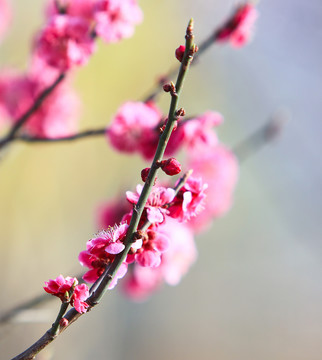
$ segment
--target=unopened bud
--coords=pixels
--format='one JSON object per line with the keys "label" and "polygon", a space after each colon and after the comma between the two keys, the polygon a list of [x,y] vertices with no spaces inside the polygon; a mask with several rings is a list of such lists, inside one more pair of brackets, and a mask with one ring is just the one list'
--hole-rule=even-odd
{"label": "unopened bud", "polygon": [[168,158],[170,159],[161,161],[161,168],[166,174],[171,176],[179,174],[181,171],[181,164],[174,158]]}
{"label": "unopened bud", "polygon": [[175,55],[179,62],[182,62],[185,50],[185,46],[184,45],[181,45],[176,49],[175,54]]}
{"label": "unopened bud", "polygon": [[176,112],[176,116],[179,117],[185,116],[185,110],[182,108],[178,109]]}
{"label": "unopened bud", "polygon": [[163,85],[163,90],[166,92],[170,92],[171,90],[171,85],[168,83]]}
{"label": "unopened bud", "polygon": [[63,319],[62,317],[59,323],[61,328],[64,328],[68,326],[69,322],[66,318],[63,317]]}

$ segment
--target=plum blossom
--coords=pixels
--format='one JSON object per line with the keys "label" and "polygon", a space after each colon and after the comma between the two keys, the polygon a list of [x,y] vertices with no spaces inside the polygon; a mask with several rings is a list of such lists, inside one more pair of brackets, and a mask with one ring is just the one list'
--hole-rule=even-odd
{"label": "plum blossom", "polygon": [[128,38],[132,36],[134,32],[134,26],[142,22],[143,14],[138,5],[136,0],[99,0],[97,3],[94,16],[96,21],[96,26],[95,30],[97,35],[107,42],[117,42],[124,38]]}
{"label": "plum blossom", "polygon": [[[115,255],[123,251],[125,247],[123,243],[128,228],[127,224],[124,223],[117,226],[111,227],[104,231],[99,232],[96,237],[93,238],[87,242],[86,249],[79,254],[79,260],[82,265],[91,269],[84,274],[83,278],[86,282],[93,283],[102,275],[107,265],[111,264],[114,261]],[[118,279],[123,277],[127,270],[127,263],[122,263],[117,273],[110,284],[108,289],[112,289],[116,284]]]}
{"label": "plum blossom", "polygon": [[8,4],[8,1],[6,0],[0,0],[0,41],[1,41],[7,30],[11,20],[11,10]]}
{"label": "plum blossom", "polygon": [[[30,117],[23,127],[24,132],[34,136],[52,138],[69,135],[76,132],[77,128],[77,116],[79,105],[79,101],[75,93],[69,87],[67,83],[57,85],[55,90],[50,95]],[[0,112],[2,121],[8,124],[13,123],[30,108],[46,85],[36,72],[29,74],[17,74],[16,72],[7,70],[0,73]]]}
{"label": "plum blossom", "polygon": [[182,222],[187,221],[196,216],[204,209],[204,204],[206,196],[206,190],[208,186],[202,182],[201,178],[189,177],[187,181],[179,191],[175,198],[171,204],[168,210],[170,216],[177,219]]}
{"label": "plum blossom", "polygon": [[71,305],[75,307],[76,310],[80,313],[85,313],[89,305],[85,301],[89,295],[89,290],[86,284],[78,285],[78,281],[76,278],[68,277],[65,278],[61,275],[54,280],[50,279],[47,283],[46,281],[44,289],[47,293],[51,294],[60,298],[62,302],[69,301]]}
{"label": "plum blossom", "polygon": [[35,51],[36,55],[42,58],[47,64],[60,70],[61,71],[65,71],[77,65],[85,65],[95,49],[95,44],[93,39],[90,34],[90,27],[88,22],[82,18],[66,15],[54,15],[40,34],[36,42],[36,47]]}
{"label": "plum blossom", "polygon": [[[119,109],[114,117],[110,126],[107,132],[107,136],[111,144],[116,149],[128,153],[139,152],[146,158],[150,158],[154,156],[155,144],[159,138],[156,130],[160,122],[161,117],[161,113],[154,103],[132,102],[125,102]],[[153,145],[149,145],[151,142]]]}
{"label": "plum blossom", "polygon": [[128,263],[135,261],[140,265],[144,267],[150,267],[154,268],[159,266],[161,262],[161,255],[168,250],[170,242],[169,238],[166,234],[160,233],[156,227],[150,226],[145,235],[141,241],[141,246],[135,248],[131,247],[131,253],[128,255],[127,260]]}
{"label": "plum blossom", "polygon": [[258,16],[258,12],[252,3],[246,2],[238,7],[230,20],[218,31],[216,35],[216,39],[221,42],[228,41],[235,47],[240,47],[248,43],[252,35],[253,31],[254,24]]}
{"label": "plum blossom", "polygon": [[160,266],[154,268],[141,266],[135,262],[133,269],[124,280],[123,285],[123,290],[127,296],[136,301],[144,301],[153,293],[159,289],[163,282],[173,285],[177,285],[181,279],[187,272],[196,259],[197,253],[192,231],[184,224],[180,223],[175,219],[167,217],[166,222],[158,227],[158,233],[163,235],[169,238],[169,245],[166,251],[162,253]]}
{"label": "plum blossom", "polygon": [[219,125],[223,122],[223,117],[218,112],[208,111],[193,119],[190,119],[184,123],[182,125],[180,130],[183,132],[183,144],[187,147],[188,151],[195,151],[197,154],[202,148],[216,145],[218,143],[218,139],[216,133],[211,129]]}
{"label": "plum blossom", "polygon": [[[167,212],[166,205],[174,199],[175,195],[175,190],[171,188],[158,187],[154,187],[151,192],[148,198],[147,202],[145,206],[145,210],[147,215],[147,219],[152,223],[162,223],[165,219],[165,215]],[[132,192],[128,191],[126,193],[127,199],[130,203],[135,204],[138,202],[141,193],[143,189],[143,185],[137,185],[137,192],[136,194]]]}
{"label": "plum blossom", "polygon": [[80,17],[90,22],[90,23],[94,21],[94,13],[97,0],[59,0],[59,8],[57,8],[57,0],[50,0],[47,5],[45,11],[48,18],[51,18],[52,16],[60,14],[62,12],[70,16]]}
{"label": "plum blossom", "polygon": [[205,228],[213,219],[226,213],[231,206],[233,193],[238,177],[238,165],[237,160],[233,153],[222,145],[217,145],[217,146],[209,148],[203,152],[195,154],[188,159],[188,166],[194,170],[194,176],[200,176],[208,185],[206,192],[207,197],[205,199],[203,203],[205,210],[200,213],[196,219],[192,218],[189,224],[195,231],[199,231]]}

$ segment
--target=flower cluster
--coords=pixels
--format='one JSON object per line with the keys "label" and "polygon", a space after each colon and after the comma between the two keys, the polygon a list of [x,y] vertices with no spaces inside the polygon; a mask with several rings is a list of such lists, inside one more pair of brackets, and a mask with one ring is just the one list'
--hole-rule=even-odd
{"label": "flower cluster", "polygon": [[[141,236],[142,242],[131,248],[124,265],[131,264],[131,270],[126,277],[123,288],[129,296],[137,300],[144,299],[164,282],[172,285],[177,284],[196,258],[194,235],[207,228],[214,218],[222,215],[229,209],[238,174],[238,168],[235,156],[220,143],[213,129],[222,123],[223,119],[219,112],[207,111],[199,116],[180,120],[171,136],[165,154],[174,155],[184,148],[184,166],[194,172],[184,182],[180,178],[173,188],[154,183],[141,217],[138,229],[143,229]],[[107,133],[108,140],[119,151],[130,153],[138,153],[148,160],[154,155],[160,134],[166,120],[154,103],[128,102],[120,107]],[[133,211],[120,199],[107,204],[100,209],[100,226],[107,227],[120,222],[129,224]],[[168,175],[178,174],[182,166],[174,157],[161,161],[158,165]],[[138,184],[136,193],[128,191],[126,197],[129,203],[136,206],[144,186]],[[150,168],[144,168],[141,173],[142,181],[147,181]]]}
{"label": "flower cluster", "polygon": [[[95,38],[100,37],[107,43],[116,42],[133,35],[135,25],[141,22],[143,17],[142,12],[135,0],[48,0],[46,7],[46,23],[41,31],[36,34],[28,69],[22,74],[9,70],[1,70],[0,75],[0,126],[9,125],[13,126],[20,117],[27,112],[37,100],[41,93],[53,84],[60,74],[70,70],[77,66],[85,65],[95,50]],[[32,115],[23,127],[23,132],[34,137],[56,138],[74,134],[77,129],[77,109],[78,101],[74,93],[65,84],[56,88]],[[6,0],[0,0],[0,40],[10,21],[10,12]]]}
{"label": "flower cluster", "polygon": [[89,291],[86,284],[82,284],[78,285],[78,281],[76,278],[68,277],[65,278],[61,275],[54,280],[51,279],[47,282],[45,282],[44,290],[48,293],[60,298],[62,302],[70,303],[80,313],[86,312],[89,305],[85,301],[89,295]]}

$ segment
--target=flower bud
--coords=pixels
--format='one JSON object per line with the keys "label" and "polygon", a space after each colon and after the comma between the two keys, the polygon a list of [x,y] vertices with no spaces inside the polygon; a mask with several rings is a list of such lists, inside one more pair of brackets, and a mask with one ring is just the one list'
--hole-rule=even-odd
{"label": "flower bud", "polygon": [[166,174],[171,176],[179,174],[181,171],[181,164],[174,158],[168,158],[170,159],[161,161],[161,168]]}
{"label": "flower bud", "polygon": [[182,62],[184,53],[185,51],[185,46],[183,45],[181,45],[176,49],[175,54],[176,58],[180,61],[178,62]]}

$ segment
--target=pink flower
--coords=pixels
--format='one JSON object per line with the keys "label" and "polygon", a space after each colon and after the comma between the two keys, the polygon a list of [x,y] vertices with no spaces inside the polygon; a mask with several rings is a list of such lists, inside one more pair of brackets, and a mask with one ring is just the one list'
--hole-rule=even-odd
{"label": "pink flower", "polygon": [[154,268],[141,266],[137,263],[134,264],[133,271],[128,274],[123,284],[123,289],[127,296],[136,301],[144,301],[153,293],[158,290],[164,281],[171,285],[177,285],[189,269],[191,265],[196,261],[197,254],[192,231],[185,225],[172,218],[167,218],[166,222],[158,227],[158,233],[166,236],[169,240],[169,245],[166,252],[162,253],[160,266]]}
{"label": "pink flower", "polygon": [[208,187],[206,191],[207,198],[205,199],[204,204],[205,210],[199,214],[197,218],[191,220],[189,223],[195,231],[203,230],[214,218],[223,215],[230,208],[233,193],[238,177],[238,163],[233,153],[221,145],[218,145],[198,154],[194,154],[188,161],[188,166],[193,169],[194,175],[202,177],[203,180],[208,183]]}
{"label": "pink flower", "polygon": [[205,190],[207,189],[208,185],[202,182],[201,178],[189,177],[187,181],[184,185],[179,191],[169,208],[169,215],[181,221],[187,221],[196,216],[204,209],[204,200],[206,196]]}
{"label": "pink flower", "polygon": [[159,266],[161,262],[161,255],[168,250],[169,246],[169,237],[161,233],[160,233],[156,227],[151,226],[146,232],[145,236],[141,242],[140,246],[136,246],[136,248],[131,247],[131,254],[127,257],[127,262],[133,262],[134,260],[140,265],[144,267],[150,267],[154,268]]}
{"label": "pink flower", "polygon": [[166,222],[160,226],[159,231],[170,238],[170,245],[166,252],[162,256],[161,269],[165,282],[173,286],[178,284],[183,276],[186,274],[191,266],[195,261],[197,257],[197,252],[192,231],[185,224],[181,223],[176,220],[171,218],[167,218]]}
{"label": "pink flower", "polygon": [[253,30],[254,24],[258,16],[258,13],[254,6],[250,3],[246,3],[239,6],[234,13],[232,18],[224,25],[216,35],[216,39],[221,42],[228,41],[235,47],[240,47],[246,44],[250,40]]}
{"label": "pink flower", "polygon": [[0,0],[0,41],[1,41],[7,30],[11,20],[11,10],[9,7],[7,0]]}
{"label": "pink flower", "polygon": [[[175,195],[175,190],[170,188],[158,187],[154,187],[148,198],[145,208],[147,215],[147,219],[152,223],[162,223],[164,220],[164,216],[167,212],[166,205],[172,201]],[[127,199],[130,203],[135,204],[138,202],[140,195],[142,191],[143,187],[142,185],[137,185],[137,194],[129,191],[126,192]]]}
{"label": "pink flower", "polygon": [[46,292],[58,297],[63,301],[68,299],[65,298],[66,291],[67,292],[69,292],[74,284],[75,286],[78,284],[78,280],[76,278],[68,277],[64,278],[61,274],[54,280],[50,279],[47,283],[46,281],[44,289]]}
{"label": "pink flower", "polygon": [[86,64],[90,56],[94,52],[95,46],[94,41],[90,34],[90,27],[88,22],[82,18],[65,15],[56,15],[52,17],[47,25],[39,36],[36,45],[36,55],[44,59],[47,64],[60,70],[61,71],[65,71],[76,65],[82,65]]}
{"label": "pink flower", "polygon": [[74,290],[71,300],[71,305],[75,307],[76,311],[80,313],[84,313],[88,310],[86,309],[90,306],[85,302],[89,296],[89,290],[87,285],[85,284],[80,284],[82,285],[77,285]]}
{"label": "pink flower", "polygon": [[[77,111],[79,106],[79,102],[77,97],[68,86],[67,82],[57,86],[55,90],[44,101],[41,105],[30,117],[22,129],[30,135],[51,138],[69,135],[76,132],[77,128]],[[0,76],[0,112],[7,123],[13,123],[29,109],[41,92],[48,84],[44,84],[44,82],[36,72],[30,74],[22,75],[17,74],[12,71],[4,71]]]}
{"label": "pink flower", "polygon": [[[59,0],[59,4],[64,13],[70,16],[80,17],[89,21],[90,22],[94,22],[94,15],[96,0]],[[46,14],[48,18],[49,18],[60,13],[58,7],[57,9],[56,0],[50,0],[46,7]]]}
{"label": "pink flower", "polygon": [[143,267],[135,264],[132,272],[128,273],[122,285],[122,289],[127,296],[133,300],[140,302],[145,300],[153,293],[158,290],[163,282],[162,272],[160,268]]}
{"label": "pink flower", "polygon": [[127,102],[120,107],[111,124],[107,132],[107,136],[113,147],[120,151],[128,153],[137,152],[143,153],[145,157],[150,157],[154,155],[154,148],[147,153],[146,143],[151,140],[151,136],[154,140],[157,135],[156,131],[161,118],[161,113],[153,103],[131,102]]}
{"label": "pink flower", "polygon": [[194,119],[189,120],[182,124],[183,140],[184,144],[188,149],[188,151],[192,151],[199,152],[203,147],[207,147],[217,145],[218,141],[216,133],[211,129],[221,124],[223,120],[221,114],[212,111],[208,111]]}
{"label": "pink flower", "polygon": [[[85,313],[89,305],[85,301],[89,296],[89,290],[86,284],[77,285],[79,281],[75,278],[67,277],[65,278],[61,275],[54,280],[50,279],[47,283],[46,281],[44,289],[47,293],[49,293],[60,298],[62,302],[69,301],[71,305],[75,307],[76,310],[80,313]],[[66,292],[68,293],[66,297]],[[70,294],[71,298],[69,299]]]}
{"label": "pink flower", "polygon": [[96,25],[95,32],[107,42],[117,42],[124,38],[128,38],[132,36],[134,32],[134,26],[140,23],[143,18],[143,13],[137,4],[136,0],[101,0],[97,2],[95,15]]}
{"label": "pink flower", "polygon": [[[106,231],[99,232],[95,238],[93,238],[87,242],[86,249],[79,254],[79,260],[82,266],[87,266],[90,270],[82,277],[86,282],[93,283],[102,275],[106,267],[114,261],[115,255],[123,251],[125,247],[123,243],[128,227],[125,223],[118,226],[111,227]],[[122,264],[112,283],[109,285],[109,289],[113,288],[116,284],[117,280],[125,275],[127,268],[127,264]]]}

